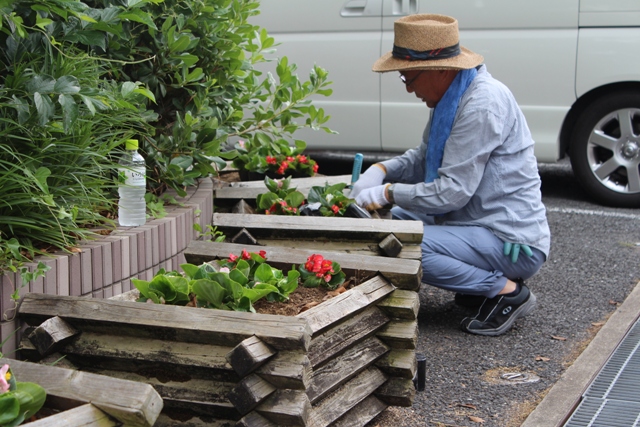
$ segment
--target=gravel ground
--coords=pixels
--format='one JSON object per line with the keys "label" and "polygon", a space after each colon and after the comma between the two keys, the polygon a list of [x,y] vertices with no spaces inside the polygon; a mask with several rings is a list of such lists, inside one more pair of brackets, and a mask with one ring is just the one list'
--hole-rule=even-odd
{"label": "gravel ground", "polygon": [[[539,300],[536,310],[526,318],[519,320],[511,331],[499,337],[485,337],[466,334],[459,329],[460,320],[474,312],[453,304],[453,294],[426,286],[420,292],[419,337],[417,352],[427,356],[426,389],[418,393],[412,408],[390,407],[370,423],[369,427],[436,426],[493,426],[504,427],[519,426],[587,345],[602,325],[640,280],[640,226],[640,210],[605,208],[588,201],[566,165],[540,165],[543,182],[543,196],[552,233],[552,247],[550,257],[539,273],[527,282]],[[501,378],[503,373],[526,373],[531,382],[511,382]]]}

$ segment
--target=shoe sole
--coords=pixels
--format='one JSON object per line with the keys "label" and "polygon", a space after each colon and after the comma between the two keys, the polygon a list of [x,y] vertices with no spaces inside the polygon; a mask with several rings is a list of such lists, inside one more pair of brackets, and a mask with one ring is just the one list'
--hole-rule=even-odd
{"label": "shoe sole", "polygon": [[535,307],[537,303],[537,299],[533,293],[530,293],[530,297],[528,301],[517,309],[508,320],[497,328],[493,329],[479,329],[477,330],[466,328],[465,329],[467,332],[478,335],[491,336],[497,336],[502,334],[508,331],[518,319],[524,317],[530,313]]}

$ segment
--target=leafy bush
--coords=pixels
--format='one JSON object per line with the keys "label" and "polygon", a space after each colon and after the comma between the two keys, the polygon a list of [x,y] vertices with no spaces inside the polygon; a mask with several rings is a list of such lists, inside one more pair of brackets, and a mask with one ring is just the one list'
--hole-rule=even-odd
{"label": "leafy bush", "polygon": [[253,65],[262,62],[275,41],[264,30],[247,23],[248,16],[258,13],[258,1],[242,0],[55,0],[0,0],[0,137],[3,141],[0,160],[0,271],[5,271],[16,251],[9,248],[11,239],[19,241],[21,261],[29,258],[37,241],[59,248],[74,246],[78,240],[92,237],[88,227],[107,222],[115,199],[113,175],[120,143],[135,136],[147,161],[149,189],[158,196],[169,186],[184,195],[184,187],[195,183],[198,178],[208,176],[239,154],[226,146],[231,138],[242,138],[254,144],[278,146],[282,141],[293,141],[291,135],[302,126],[326,130],[327,115],[309,103],[312,95],[330,95],[326,71],[316,66],[310,72],[308,81],[301,81],[286,58],[279,59],[275,75],[263,76]]}

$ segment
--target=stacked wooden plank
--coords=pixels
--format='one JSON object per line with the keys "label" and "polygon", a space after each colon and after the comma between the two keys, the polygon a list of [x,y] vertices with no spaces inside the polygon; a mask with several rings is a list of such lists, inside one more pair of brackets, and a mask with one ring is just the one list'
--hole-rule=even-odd
{"label": "stacked wooden plank", "polygon": [[145,384],[51,366],[0,358],[0,365],[9,364],[14,375],[20,382],[34,382],[44,388],[47,395],[45,407],[52,414],[27,424],[32,427],[45,427],[116,426],[149,427],[154,425],[163,406],[162,399],[152,387]]}
{"label": "stacked wooden plank", "polygon": [[[420,245],[424,226],[418,221],[396,221],[378,216],[372,219],[338,217],[257,215],[254,210],[257,195],[268,191],[263,182],[259,181],[233,183],[225,186],[216,185],[214,191],[214,203],[216,212],[213,218],[213,225],[227,236],[227,241],[248,244],[258,244],[268,246],[283,246],[296,249],[308,249],[345,252],[356,254],[414,259],[420,259],[421,255]],[[325,177],[301,178],[292,180],[292,186],[306,195],[312,186],[322,186],[326,183],[332,184],[349,182],[350,176],[329,176]]]}
{"label": "stacked wooden plank", "polygon": [[[44,356],[41,352],[54,351],[84,371],[151,384],[163,398],[165,408],[155,425],[200,425],[274,426],[279,425],[295,426],[364,425],[389,405],[411,406],[415,392],[412,380],[416,370],[415,353],[416,339],[420,261],[394,258],[392,264],[388,258],[320,252],[326,258],[338,260],[347,273],[362,278],[359,285],[297,316],[280,316],[147,304],[132,302],[27,294],[21,302],[18,316],[34,328],[47,329],[47,323],[63,324],[69,338],[52,345],[36,346],[36,332],[31,335],[35,343],[24,342],[23,356],[36,361]],[[244,246],[224,243],[193,242],[185,254],[189,262],[226,257]],[[284,248],[268,248],[268,262],[276,267],[306,260],[305,251],[290,252]]]}

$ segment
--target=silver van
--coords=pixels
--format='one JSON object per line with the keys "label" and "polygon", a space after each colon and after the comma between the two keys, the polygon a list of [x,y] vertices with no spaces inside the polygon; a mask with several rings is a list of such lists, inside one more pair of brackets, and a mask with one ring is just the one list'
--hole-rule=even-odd
{"label": "silver van", "polygon": [[368,154],[395,155],[418,145],[428,117],[427,107],[405,91],[396,73],[377,74],[371,71],[372,63],[393,46],[393,21],[402,16],[415,13],[437,13],[453,16],[458,20],[462,45],[484,56],[489,72],[511,89],[526,117],[535,141],[535,152],[539,162],[555,162],[568,154],[575,175],[587,191],[600,203],[623,207],[640,207],[640,0],[264,0],[260,1],[260,15],[251,18],[251,22],[265,28],[279,43],[275,57],[287,56],[290,63],[296,63],[301,77],[316,64],[328,70],[334,94],[327,98],[319,98],[313,102],[331,116],[328,126],[340,134],[334,135],[306,130],[295,137],[306,140],[310,149],[350,154],[359,151]]}

